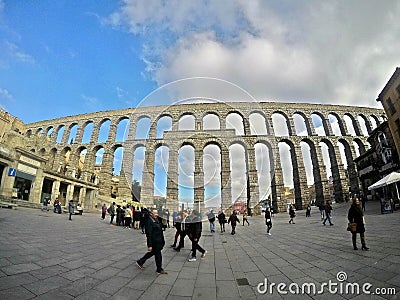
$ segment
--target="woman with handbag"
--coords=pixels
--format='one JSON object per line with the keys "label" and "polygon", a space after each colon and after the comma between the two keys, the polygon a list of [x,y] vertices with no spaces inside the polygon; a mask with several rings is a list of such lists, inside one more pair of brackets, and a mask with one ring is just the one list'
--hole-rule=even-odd
{"label": "woman with handbag", "polygon": [[[360,233],[360,235],[362,246],[362,250],[369,250],[369,249],[366,245],[365,241],[365,237],[364,232],[365,234],[364,218],[362,209],[360,205],[359,198],[355,197],[349,210],[348,215],[348,221],[351,223],[356,223],[356,228],[351,229],[352,235],[353,248],[354,250],[358,250],[357,245],[356,246],[357,233]],[[349,224],[349,228],[351,228],[351,224]]]}

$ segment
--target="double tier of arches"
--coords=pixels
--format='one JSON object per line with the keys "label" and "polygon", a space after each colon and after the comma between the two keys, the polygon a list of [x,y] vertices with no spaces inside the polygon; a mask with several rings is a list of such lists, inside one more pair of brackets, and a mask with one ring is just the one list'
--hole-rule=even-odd
{"label": "double tier of arches", "polygon": [[[54,170],[63,171],[82,180],[91,180],[97,165],[97,183],[105,184],[103,195],[109,194],[109,182],[114,175],[120,175],[119,196],[130,195],[132,180],[139,180],[142,186],[141,200],[151,206],[155,195],[166,197],[169,206],[176,208],[184,194],[181,189],[191,190],[191,197],[195,205],[204,206],[212,198],[217,199],[217,205],[225,209],[239,198],[246,198],[252,207],[265,198],[272,198],[275,209],[282,210],[286,208],[284,188],[288,180],[285,171],[290,163],[289,171],[297,205],[301,209],[309,199],[305,193],[308,185],[314,185],[316,199],[320,201],[332,197],[327,186],[330,177],[334,187],[334,196],[337,201],[343,201],[348,192],[358,190],[358,183],[353,158],[368,149],[367,136],[384,118],[382,110],[366,108],[307,105],[289,105],[283,110],[282,105],[265,103],[236,105],[219,104],[199,105],[199,104],[125,110],[96,113],[28,124],[27,136],[35,135],[42,138],[43,147],[34,150],[48,156],[48,167]],[[190,173],[182,177],[181,152],[191,152],[192,162]],[[204,157],[213,157],[215,166],[219,168],[211,178],[203,164],[208,160]],[[159,175],[158,157],[162,157],[164,175]],[[309,159],[308,168],[303,158],[308,155]],[[213,192],[207,192],[211,181]],[[233,175],[238,169],[242,171],[240,175]],[[284,161],[284,152],[290,158]],[[241,155],[239,163],[236,158]],[[191,184],[184,183],[187,179]],[[263,163],[259,162],[261,155]],[[207,154],[209,150],[213,155]]]}

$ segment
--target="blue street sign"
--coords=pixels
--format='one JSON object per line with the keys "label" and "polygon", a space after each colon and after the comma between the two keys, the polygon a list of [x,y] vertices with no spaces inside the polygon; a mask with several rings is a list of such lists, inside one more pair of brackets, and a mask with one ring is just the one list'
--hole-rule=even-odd
{"label": "blue street sign", "polygon": [[13,168],[10,167],[8,171],[8,176],[10,176],[15,177],[16,175],[16,170],[17,169]]}

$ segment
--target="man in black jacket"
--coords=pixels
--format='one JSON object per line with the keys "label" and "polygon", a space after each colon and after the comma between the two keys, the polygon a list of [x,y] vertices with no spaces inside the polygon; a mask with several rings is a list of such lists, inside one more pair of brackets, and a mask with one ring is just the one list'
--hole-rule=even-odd
{"label": "man in black jacket", "polygon": [[148,252],[140,259],[135,263],[140,269],[144,269],[143,265],[147,259],[154,255],[156,264],[156,272],[159,274],[168,274],[162,268],[162,256],[161,251],[165,244],[163,233],[162,225],[158,220],[158,213],[157,209],[153,209],[150,213],[146,221],[146,228],[145,232],[146,232]]}
{"label": "man in black jacket", "polygon": [[198,211],[197,210],[193,210],[189,225],[188,232],[189,237],[192,242],[192,257],[188,260],[191,262],[196,261],[196,250],[198,250],[202,253],[201,257],[204,258],[207,251],[202,248],[198,243],[201,236],[202,228],[202,222]]}

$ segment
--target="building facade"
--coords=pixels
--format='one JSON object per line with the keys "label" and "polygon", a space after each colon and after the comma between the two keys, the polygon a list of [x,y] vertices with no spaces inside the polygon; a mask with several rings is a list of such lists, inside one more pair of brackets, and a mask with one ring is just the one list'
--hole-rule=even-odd
{"label": "building facade", "polygon": [[400,69],[398,66],[395,71],[379,95],[377,101],[381,102],[387,116],[388,121],[390,130],[391,130],[396,147],[398,155],[400,155]]}

